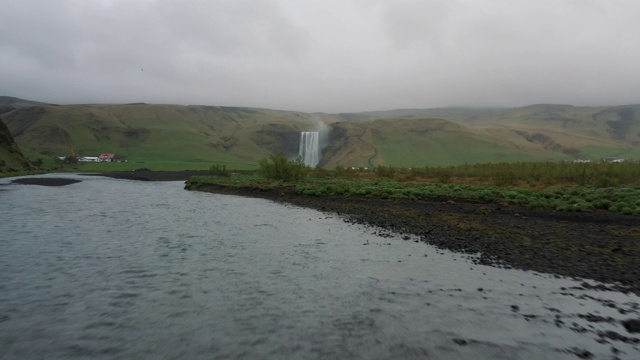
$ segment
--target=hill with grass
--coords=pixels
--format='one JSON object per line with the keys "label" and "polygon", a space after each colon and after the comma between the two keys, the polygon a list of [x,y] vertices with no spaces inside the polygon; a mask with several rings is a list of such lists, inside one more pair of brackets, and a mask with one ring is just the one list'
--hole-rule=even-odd
{"label": "hill with grass", "polygon": [[297,156],[301,131],[322,131],[323,154],[320,167],[370,167],[385,165],[399,167],[445,166],[468,163],[565,160],[582,159],[598,160],[604,157],[620,157],[629,160],[640,160],[640,106],[604,107],[576,107],[565,105],[539,105],[509,109],[478,109],[466,108],[412,109],[352,114],[309,113],[252,108],[204,106],[161,105],[139,103],[115,104],[51,105],[0,96],[0,113],[25,155],[32,159],[50,159],[71,154],[78,156],[95,156],[107,152],[114,153],[121,162],[116,164],[85,164],[83,170],[102,170],[148,168],[156,170],[205,169],[216,163],[237,169],[255,168],[259,160],[272,153],[281,151],[291,158]]}
{"label": "hill with grass", "polygon": [[11,133],[2,120],[0,118],[0,173],[3,174],[29,170],[35,166],[24,156],[15,142]]}
{"label": "hill with grass", "polygon": [[[335,121],[337,117],[262,109],[203,106],[155,105],[138,103],[119,105],[49,105],[45,104],[17,107],[1,115],[25,153],[32,157],[52,158],[73,154],[77,156],[97,156],[101,153],[115,153],[118,158],[133,168],[145,167],[158,169],[193,168],[207,168],[214,162],[228,164],[234,168],[255,167],[258,160],[274,152],[282,151],[291,156],[297,155],[300,131],[314,131],[323,117],[328,122]],[[92,164],[88,167],[100,165],[103,169],[107,164]]]}
{"label": "hill with grass", "polygon": [[522,150],[536,158],[548,156],[570,159],[582,159],[599,160],[605,157],[623,158],[629,160],[640,160],[640,105],[611,106],[607,107],[577,107],[569,105],[539,104],[523,107],[503,109],[491,108],[450,108],[428,109],[407,109],[362,113],[375,119],[400,116],[404,119],[417,118],[425,116],[436,116],[464,126],[478,134],[483,133],[497,140],[496,144],[504,144],[516,150]]}

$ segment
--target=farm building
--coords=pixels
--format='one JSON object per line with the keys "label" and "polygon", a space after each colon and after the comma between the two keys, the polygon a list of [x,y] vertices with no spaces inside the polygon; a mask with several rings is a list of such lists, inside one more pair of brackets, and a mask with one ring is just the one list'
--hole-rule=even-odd
{"label": "farm building", "polygon": [[115,153],[101,153],[98,158],[100,162],[111,162],[113,161],[115,157]]}

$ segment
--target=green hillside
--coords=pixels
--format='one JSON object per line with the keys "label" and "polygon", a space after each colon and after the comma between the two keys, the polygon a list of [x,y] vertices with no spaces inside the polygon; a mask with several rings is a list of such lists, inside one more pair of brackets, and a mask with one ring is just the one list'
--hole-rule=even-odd
{"label": "green hillside", "polygon": [[[17,108],[4,114],[7,124],[18,142],[28,154],[35,156],[64,156],[73,152],[79,156],[96,156],[104,152],[114,152],[121,160],[127,160],[128,167],[145,167],[161,169],[185,166],[192,168],[207,168],[214,162],[227,163],[239,168],[255,166],[258,160],[272,152],[283,151],[292,156],[298,152],[299,131],[315,130],[317,122],[316,117],[309,114],[258,109],[199,106],[130,104],[126,105],[71,105],[65,106],[43,105]],[[87,168],[105,168],[106,164],[88,164]]]}
{"label": "green hillside", "polygon": [[[386,134],[379,134],[375,138],[375,143],[378,150],[379,159],[382,164],[403,167],[430,166],[444,166],[490,162],[512,162],[541,160],[534,155],[522,150],[508,148],[463,132],[449,134],[445,133],[438,133],[430,135],[422,135],[414,133],[394,133],[390,131]],[[459,144],[453,147],[452,144]]]}
{"label": "green hillside", "polygon": [[[398,167],[446,166],[468,163],[556,160],[569,158],[566,154],[546,150],[534,144],[528,147],[517,146],[499,136],[493,136],[483,131],[475,130],[443,119],[421,118],[411,119],[382,119],[366,122],[336,124],[329,144],[325,150],[325,155],[322,165],[329,167],[339,166],[371,167],[382,165]],[[508,135],[518,138],[517,134]]]}
{"label": "green hillside", "polygon": [[24,154],[33,160],[40,158],[53,163],[53,158],[74,154],[78,156],[96,156],[105,152],[115,153],[121,163],[90,163],[83,165],[83,170],[103,170],[147,168],[159,170],[206,169],[215,163],[225,163],[229,168],[242,169],[256,168],[258,161],[271,153],[282,151],[292,158],[297,156],[301,131],[316,131],[322,128],[326,144],[320,166],[325,167],[345,166],[370,167],[381,165],[400,167],[445,166],[469,163],[496,162],[573,160],[578,158],[596,160],[606,157],[618,157],[630,160],[640,160],[640,106],[600,107],[575,107],[568,105],[538,105],[509,109],[478,109],[466,108],[410,109],[354,114],[307,113],[264,109],[231,107],[137,104],[119,104],[53,105],[0,96],[0,113]]}
{"label": "green hillside", "polygon": [[532,145],[574,158],[598,160],[604,157],[619,157],[631,160],[640,160],[640,105],[631,105],[607,107],[577,107],[569,105],[540,104],[523,107],[506,109],[486,108],[459,108],[417,109],[403,109],[387,111],[360,113],[373,118],[392,117],[412,118],[430,116],[449,120],[479,132],[496,135],[501,134],[496,138],[510,141],[516,149],[524,149],[528,152],[536,152]]}
{"label": "green hillside", "polygon": [[26,157],[22,153],[15,142],[9,130],[0,118],[0,174],[14,173],[20,171],[29,170],[34,167]]}

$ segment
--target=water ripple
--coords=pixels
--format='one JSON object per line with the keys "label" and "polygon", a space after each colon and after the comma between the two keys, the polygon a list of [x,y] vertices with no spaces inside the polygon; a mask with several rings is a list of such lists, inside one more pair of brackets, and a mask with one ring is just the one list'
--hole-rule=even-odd
{"label": "water ripple", "polygon": [[463,257],[409,241],[388,232],[347,224],[339,217],[256,199],[186,192],[180,183],[148,183],[57,173],[84,181],[61,189],[4,185],[0,205],[0,234],[10,234],[0,239],[0,359],[87,358],[221,359],[226,358],[364,358],[511,359],[640,358],[637,334],[627,332],[622,321],[640,317],[640,300],[637,296],[586,289],[577,281],[524,272],[473,265]]}

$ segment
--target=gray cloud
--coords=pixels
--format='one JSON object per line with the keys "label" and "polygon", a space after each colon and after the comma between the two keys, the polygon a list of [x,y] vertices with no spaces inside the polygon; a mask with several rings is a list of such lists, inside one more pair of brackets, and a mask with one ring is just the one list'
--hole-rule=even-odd
{"label": "gray cloud", "polygon": [[610,105],[639,102],[640,84],[635,77],[640,71],[640,28],[637,24],[640,2],[634,1],[433,0],[361,0],[219,0],[135,0],[86,1],[80,0],[5,0],[0,19],[0,94],[56,103],[113,102],[139,102],[249,106],[308,111],[340,112],[411,107],[432,107],[456,105],[483,106],[514,106],[538,103],[566,103],[578,105]]}

